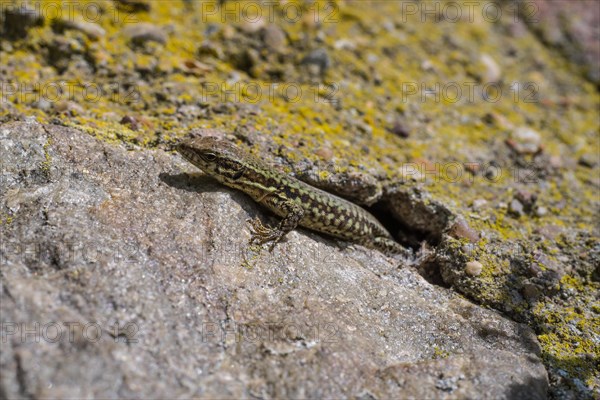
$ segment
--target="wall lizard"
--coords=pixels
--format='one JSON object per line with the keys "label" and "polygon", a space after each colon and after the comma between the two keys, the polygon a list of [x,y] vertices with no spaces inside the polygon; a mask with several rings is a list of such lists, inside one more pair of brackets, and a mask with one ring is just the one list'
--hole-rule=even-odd
{"label": "wall lizard", "polygon": [[411,252],[394,241],[391,235],[372,214],[355,204],[273,169],[261,160],[243,151],[238,147],[227,141],[213,137],[203,137],[182,141],[176,149],[186,160],[223,184],[242,191],[277,215],[283,218],[277,227],[264,226],[257,217],[250,221],[252,237],[250,242],[261,244],[272,242],[269,251],[290,231],[300,226],[341,239],[381,251],[385,254],[409,256]]}

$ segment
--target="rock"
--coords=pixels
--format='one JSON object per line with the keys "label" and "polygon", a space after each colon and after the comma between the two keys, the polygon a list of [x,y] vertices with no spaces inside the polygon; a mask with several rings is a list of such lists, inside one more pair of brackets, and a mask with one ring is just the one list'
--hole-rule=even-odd
{"label": "rock", "polygon": [[242,22],[240,25],[241,30],[246,34],[252,34],[258,32],[266,26],[266,20],[262,15],[254,18],[242,18]]}
{"label": "rock", "polygon": [[408,398],[545,398],[548,384],[535,337],[528,328],[471,303],[448,290],[431,285],[409,267],[400,268],[378,252],[357,247],[341,250],[334,239],[295,229],[273,252],[255,252],[247,246],[249,236],[245,220],[252,214],[268,219],[270,215],[246,196],[209,180],[177,155],[157,150],[127,150],[122,146],[100,142],[88,134],[70,128],[19,122],[1,126],[2,159],[0,208],[12,221],[2,225],[0,308],[3,335],[0,390],[5,398],[32,397],[168,397],[243,398],[247,397]]}
{"label": "rock", "polygon": [[116,0],[117,5],[122,9],[127,11],[134,12],[149,12],[151,9],[151,0]]}
{"label": "rock", "polygon": [[302,61],[302,65],[303,64],[315,69],[314,73],[320,75],[320,76],[324,75],[327,70],[331,65],[331,60],[327,52],[324,48],[320,48],[310,52]]}
{"label": "rock", "polygon": [[1,41],[0,44],[0,51],[3,51],[7,53],[12,53],[14,50],[14,48],[12,44],[8,41]]}
{"label": "rock", "polygon": [[330,147],[325,146],[321,146],[315,151],[315,155],[326,161],[330,161],[334,154],[333,151]]}
{"label": "rock", "polygon": [[[381,198],[382,192],[382,184],[371,174],[351,170],[343,172],[329,174],[327,178],[323,180],[320,169],[312,168],[310,173],[299,174],[298,178],[312,185],[351,200],[358,204],[366,206],[371,206]],[[323,155],[327,156],[327,150],[321,148]]]}
{"label": "rock", "polygon": [[398,119],[394,122],[393,126],[388,129],[390,132],[400,137],[404,138],[408,138],[410,135],[410,130],[404,122],[399,119]]}
{"label": "rock", "polygon": [[86,114],[86,110],[79,104],[73,101],[59,101],[54,104],[54,109],[56,113],[65,114],[71,116],[80,116]]}
{"label": "rock", "polygon": [[535,284],[531,283],[527,283],[523,286],[522,293],[524,298],[529,301],[534,301],[538,299],[541,293],[539,289]]}
{"label": "rock", "polygon": [[120,123],[127,126],[131,129],[134,130],[138,130],[139,128],[139,123],[135,117],[134,116],[126,115],[120,121]]}
{"label": "rock", "polygon": [[468,225],[464,218],[458,218],[451,228],[449,232],[451,236],[461,239],[468,239],[472,243],[476,243],[479,239],[479,233]]}
{"label": "rock", "polygon": [[483,266],[480,262],[476,261],[470,261],[466,263],[465,268],[465,272],[469,275],[475,277],[480,275],[482,271],[483,267]]}
{"label": "rock", "polygon": [[420,66],[423,71],[427,72],[431,72],[435,71],[435,68],[433,64],[430,59],[426,59],[422,61],[421,66]]}
{"label": "rock", "polygon": [[382,201],[393,216],[414,231],[424,234],[434,241],[441,240],[443,234],[447,231],[456,216],[442,203],[435,199],[427,192],[423,191],[418,188],[404,188],[403,185],[391,185],[386,187]]}
{"label": "rock", "polygon": [[538,153],[541,149],[541,135],[536,131],[530,128],[526,127],[517,127],[512,133],[510,142],[508,142],[511,147],[516,151],[521,154],[533,154]]}
{"label": "rock", "polygon": [[524,213],[524,207],[522,203],[518,200],[514,199],[510,202],[509,207],[509,212],[514,215],[518,217],[523,215]]}
{"label": "rock", "polygon": [[278,52],[284,49],[286,45],[287,39],[284,31],[278,26],[274,24],[270,24],[262,30],[262,40],[265,46],[269,49],[273,51]]}
{"label": "rock", "polygon": [[532,211],[537,200],[537,195],[526,190],[521,189],[516,191],[514,198],[522,204],[523,209],[526,213],[530,213]]}
{"label": "rock", "polygon": [[180,68],[187,73],[196,75],[201,76],[208,72],[213,71],[214,67],[210,65],[201,62],[197,60],[188,59],[181,64]]}
{"label": "rock", "polygon": [[129,26],[124,31],[125,36],[128,37],[132,44],[137,45],[142,45],[147,42],[156,42],[161,44],[165,44],[167,40],[167,36],[163,29],[153,24],[149,23],[136,23],[136,24]]}
{"label": "rock", "polygon": [[34,107],[40,110],[47,111],[49,111],[52,107],[52,103],[45,98],[46,97],[41,97],[39,100],[34,103]]}
{"label": "rock", "polygon": [[58,20],[53,24],[54,28],[61,32],[69,29],[78,31],[83,32],[86,36],[92,40],[97,40],[105,36],[106,32],[100,25],[93,23],[81,20],[75,20],[67,19],[65,20]]}
{"label": "rock", "polygon": [[598,154],[589,153],[585,153],[587,154],[584,154],[579,158],[578,163],[583,166],[590,168],[594,168],[598,164],[599,160],[599,158]]}
{"label": "rock", "polygon": [[343,39],[339,39],[334,42],[334,48],[337,50],[347,50],[352,51],[356,49],[356,43],[352,40],[348,38],[341,38]]}
{"label": "rock", "polygon": [[472,206],[471,206],[473,210],[477,211],[483,209],[487,204],[488,203],[486,199],[480,198],[473,200]]}
{"label": "rock", "polygon": [[27,36],[28,30],[35,26],[44,26],[44,17],[35,9],[16,5],[17,3],[13,5],[9,3],[2,3],[2,11],[4,15],[3,34],[7,38],[12,40],[25,38]]}
{"label": "rock", "polygon": [[485,69],[483,72],[483,83],[491,83],[500,81],[502,74],[501,68],[492,57],[487,54],[482,54],[480,58],[481,63],[484,65]]}
{"label": "rock", "polygon": [[213,57],[219,59],[224,59],[224,53],[221,47],[214,42],[209,40],[205,40],[198,48],[197,53],[200,57],[207,56]]}

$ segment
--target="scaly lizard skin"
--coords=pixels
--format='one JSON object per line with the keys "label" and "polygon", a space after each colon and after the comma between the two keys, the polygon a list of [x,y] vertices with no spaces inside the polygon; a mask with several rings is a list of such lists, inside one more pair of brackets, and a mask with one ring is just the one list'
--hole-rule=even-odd
{"label": "scaly lizard skin", "polygon": [[262,243],[272,242],[270,250],[290,231],[294,229],[297,225],[338,238],[379,250],[388,255],[407,255],[409,251],[393,240],[392,236],[377,220],[373,215],[355,204],[277,171],[260,160],[243,151],[229,142],[212,137],[202,137],[181,142],[176,150],[188,161],[225,185],[242,191],[283,219],[277,228],[265,227],[258,218],[251,221],[252,233],[251,243]]}

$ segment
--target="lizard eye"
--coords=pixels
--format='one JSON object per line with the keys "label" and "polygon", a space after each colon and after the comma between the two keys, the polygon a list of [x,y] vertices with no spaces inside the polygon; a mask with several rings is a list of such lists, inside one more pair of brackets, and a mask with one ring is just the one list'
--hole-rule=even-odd
{"label": "lizard eye", "polygon": [[216,154],[212,153],[203,153],[202,152],[201,157],[207,161],[211,162],[215,160],[216,158]]}

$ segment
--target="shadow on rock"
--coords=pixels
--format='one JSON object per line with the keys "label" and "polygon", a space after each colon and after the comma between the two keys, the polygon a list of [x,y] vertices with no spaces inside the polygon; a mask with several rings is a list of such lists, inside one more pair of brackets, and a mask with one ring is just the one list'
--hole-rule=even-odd
{"label": "shadow on rock", "polygon": [[547,398],[547,394],[544,394],[547,390],[548,383],[546,379],[538,378],[529,378],[523,383],[515,383],[510,385],[507,390],[505,398],[509,400],[525,399],[536,400],[543,400]]}
{"label": "shadow on rock", "polygon": [[201,193],[208,192],[215,192],[223,188],[216,180],[202,173],[185,173],[177,174],[159,173],[159,179],[167,185],[177,189],[182,189],[191,192]]}

